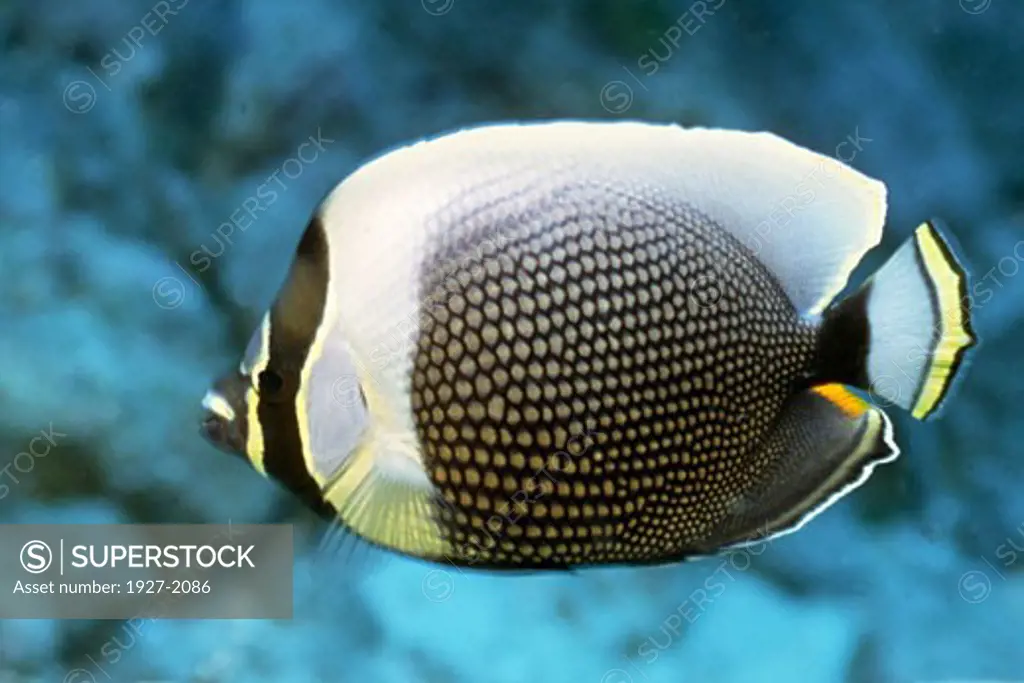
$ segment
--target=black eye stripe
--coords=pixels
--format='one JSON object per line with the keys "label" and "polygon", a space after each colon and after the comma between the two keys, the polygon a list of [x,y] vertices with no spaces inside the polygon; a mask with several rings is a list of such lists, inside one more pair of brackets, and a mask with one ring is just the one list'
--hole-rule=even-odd
{"label": "black eye stripe", "polygon": [[281,375],[274,371],[266,368],[258,377],[258,388],[261,395],[265,395],[269,397],[275,396],[280,392],[284,385],[284,380]]}
{"label": "black eye stripe", "polygon": [[328,516],[333,512],[324,501],[319,486],[307,470],[294,399],[299,390],[300,376],[320,325],[325,307],[329,277],[329,260],[325,230],[319,216],[314,216],[304,234],[288,277],[270,312],[268,356],[266,367],[254,380],[259,395],[257,412],[263,436],[264,450],[264,469],[267,475],[282,483],[318,514]]}

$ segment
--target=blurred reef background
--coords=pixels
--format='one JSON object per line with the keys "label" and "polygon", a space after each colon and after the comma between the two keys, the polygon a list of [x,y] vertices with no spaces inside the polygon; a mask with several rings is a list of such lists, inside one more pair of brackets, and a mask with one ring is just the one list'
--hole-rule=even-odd
{"label": "blurred reef background", "polygon": [[[1021,350],[1024,316],[1024,7],[1015,0],[700,1],[534,0],[165,0],[0,0],[0,469],[0,523],[293,521],[303,543],[320,529],[285,493],[203,442],[197,432],[198,403],[211,379],[233,364],[281,280],[307,217],[325,193],[363,160],[402,142],[487,120],[552,118],[630,118],[775,131],[887,182],[891,204],[886,242],[861,265],[855,280],[874,267],[925,218],[941,215],[952,228],[975,275],[972,301],[983,346],[942,418],[924,426],[895,415],[903,457],[799,533],[733,556],[655,569],[590,571],[574,576],[501,577],[441,570],[399,558],[338,568],[328,579],[302,580],[308,555],[300,543],[293,621],[151,621],[130,635],[121,621],[9,621],[0,623],[0,682],[102,682],[619,683],[1024,681],[1024,423]],[[14,461],[34,436],[59,432],[45,456]],[[216,236],[220,225],[234,223],[229,242]]]}

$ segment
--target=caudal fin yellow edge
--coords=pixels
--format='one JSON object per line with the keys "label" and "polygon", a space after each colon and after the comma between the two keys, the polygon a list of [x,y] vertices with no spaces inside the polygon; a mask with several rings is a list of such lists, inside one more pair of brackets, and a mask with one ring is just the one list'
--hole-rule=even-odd
{"label": "caudal fin yellow edge", "polygon": [[968,292],[968,278],[965,268],[956,257],[933,220],[920,225],[915,232],[915,245],[930,282],[937,322],[933,345],[922,384],[911,411],[916,419],[925,419],[939,407],[949,391],[969,349],[978,343],[972,326]]}

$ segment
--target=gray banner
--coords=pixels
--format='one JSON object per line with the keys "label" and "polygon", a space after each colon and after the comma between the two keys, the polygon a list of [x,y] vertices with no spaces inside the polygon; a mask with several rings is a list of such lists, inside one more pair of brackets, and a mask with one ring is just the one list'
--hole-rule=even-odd
{"label": "gray banner", "polygon": [[122,619],[145,618],[191,619],[288,619],[292,618],[293,564],[292,527],[288,525],[0,525],[0,619],[16,618],[75,619]]}

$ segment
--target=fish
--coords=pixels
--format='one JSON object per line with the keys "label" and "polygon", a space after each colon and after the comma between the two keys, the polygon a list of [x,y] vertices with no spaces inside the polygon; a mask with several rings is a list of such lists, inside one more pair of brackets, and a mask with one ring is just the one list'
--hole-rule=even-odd
{"label": "fish", "polygon": [[202,434],[285,487],[338,530],[376,547],[425,561],[492,570],[573,570],[593,566],[666,564],[706,556],[794,532],[867,480],[874,468],[900,455],[888,409],[899,408],[921,421],[938,414],[978,342],[971,320],[967,271],[942,223],[927,219],[858,287],[848,283],[855,268],[882,240],[887,213],[887,186],[842,162],[769,133],[642,122],[570,121],[486,124],[421,140],[370,159],[340,182],[317,206],[302,233],[283,284],[235,369],[216,381],[203,400]]}

